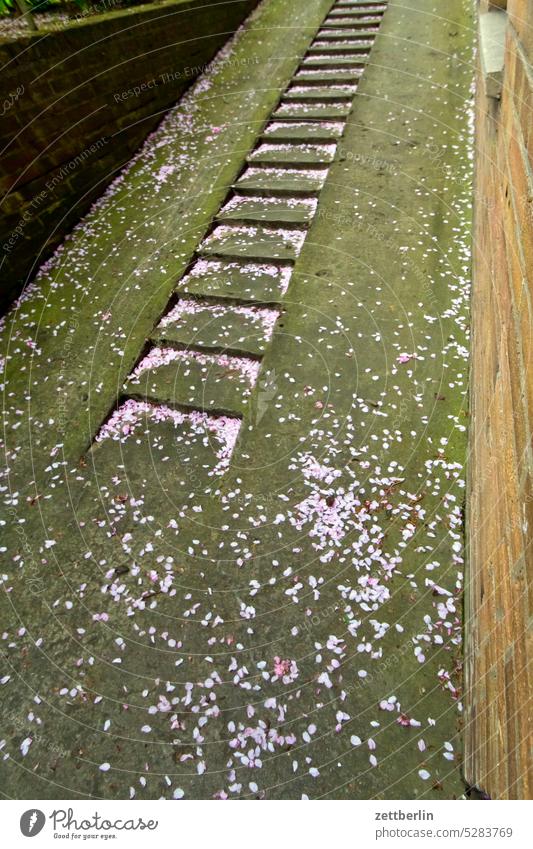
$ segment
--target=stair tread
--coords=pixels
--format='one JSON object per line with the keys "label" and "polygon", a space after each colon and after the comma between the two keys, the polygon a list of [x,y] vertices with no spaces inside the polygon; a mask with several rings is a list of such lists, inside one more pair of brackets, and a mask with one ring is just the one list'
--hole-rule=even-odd
{"label": "stair tread", "polygon": [[305,141],[322,140],[320,141],[336,140],[342,136],[344,126],[344,122],[340,121],[334,122],[309,122],[281,121],[274,119],[265,128],[261,137],[266,141],[283,140],[297,141],[300,140]]}
{"label": "stair tread", "polygon": [[271,163],[326,164],[333,160],[336,149],[336,144],[325,145],[311,144],[280,144],[264,142],[257,147],[248,158],[248,162]]}
{"label": "stair tread", "polygon": [[364,61],[364,57],[368,56],[375,41],[368,39],[356,39],[346,40],[342,42],[338,39],[325,40],[323,44],[316,42],[308,49],[305,61],[317,54],[321,56],[330,54],[331,58],[335,58],[338,53],[345,54],[347,59],[360,56],[360,59],[355,58],[355,61]]}
{"label": "stair tread", "polygon": [[176,291],[205,297],[230,298],[253,303],[266,304],[276,304],[281,303],[289,283],[292,271],[290,265],[278,265],[270,263],[233,262],[221,260],[198,259],[189,272],[176,286]]}
{"label": "stair tread", "polygon": [[306,171],[302,169],[292,171],[288,169],[265,168],[261,169],[249,167],[239,179],[236,184],[236,190],[246,189],[271,191],[317,192],[322,188],[326,173],[310,169]]}
{"label": "stair tread", "polygon": [[223,222],[216,226],[212,234],[206,238],[200,247],[200,253],[205,256],[210,255],[272,260],[294,260],[298,256],[305,237],[305,230],[299,229],[292,229],[261,224],[240,224]]}
{"label": "stair tread", "polygon": [[271,338],[274,326],[279,314],[279,310],[238,305],[231,303],[208,303],[184,297],[162,320],[152,336],[155,341],[202,349],[217,349],[221,351],[238,351],[244,354],[261,355],[265,350]]}
{"label": "stair tread", "polygon": [[[189,412],[179,411],[165,405],[130,399],[125,400],[104,425],[92,446],[101,468],[116,466],[117,442],[120,442],[120,457],[131,481],[148,479],[153,472],[154,447],[157,447],[158,455],[168,461],[159,463],[157,472],[158,486],[165,491],[172,491],[180,481],[180,477],[186,478],[186,470],[201,469],[211,475],[220,475],[226,470],[241,426],[240,418],[215,416],[193,410]],[[187,445],[186,462],[182,462],[182,447]]]}
{"label": "stair tread", "polygon": [[364,35],[366,39],[370,36],[374,36],[377,34],[378,28],[374,30],[364,31],[360,28],[351,24],[352,25],[330,27],[326,27],[318,33],[316,41],[347,39],[358,39],[360,35]]}
{"label": "stair tread", "polygon": [[322,119],[335,119],[344,118],[350,113],[351,107],[351,101],[350,103],[324,104],[316,103],[312,104],[306,103],[288,103],[279,107],[274,116],[276,119],[285,117],[289,118]]}
{"label": "stair tread", "polygon": [[[158,347],[152,349],[125,384],[124,389],[129,396],[140,397],[151,402],[208,411],[221,411],[242,414],[246,408],[255,380],[253,376],[257,374],[259,363],[254,360],[219,354],[209,354]],[[153,357],[158,364],[145,368],[145,363]]]}
{"label": "stair tread", "polygon": [[234,220],[293,223],[305,224],[311,221],[316,208],[316,200],[301,198],[260,198],[242,196],[232,198],[228,204],[217,214],[217,220]]}
{"label": "stair tread", "polygon": [[364,69],[361,67],[356,69],[336,67],[331,68],[327,73],[323,70],[315,70],[307,67],[298,72],[293,81],[298,84],[318,84],[353,83],[357,84],[361,77]]}
{"label": "stair tread", "polygon": [[325,51],[321,54],[313,55],[307,58],[302,65],[302,69],[309,70],[319,73],[325,69],[330,69],[341,71],[345,70],[349,72],[351,71],[359,77],[361,76],[365,66],[364,63],[366,58],[355,58],[341,54],[333,55],[325,55]]}
{"label": "stair tread", "polygon": [[355,94],[356,86],[352,86],[341,89],[340,87],[336,88],[332,85],[325,87],[306,86],[299,84],[297,87],[286,90],[283,95],[280,104],[298,102],[338,102],[351,100]]}

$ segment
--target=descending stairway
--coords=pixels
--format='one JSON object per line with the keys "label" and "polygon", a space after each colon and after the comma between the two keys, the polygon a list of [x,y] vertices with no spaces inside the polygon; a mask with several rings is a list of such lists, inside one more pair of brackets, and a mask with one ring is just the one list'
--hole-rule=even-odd
{"label": "descending stairway", "polygon": [[11,799],[410,799],[417,804],[462,796],[462,623],[464,466],[467,445],[472,139],[472,11],[460,0],[447,0],[445,21],[437,16],[438,0],[382,4],[340,0],[265,0],[74,233],[6,324],[4,410],[7,471],[3,492],[4,710],[0,780]]}
{"label": "descending stairway", "polygon": [[294,266],[317,208],[318,198],[345,127],[360,80],[386,8],[386,3],[337,0],[327,15],[246,162],[187,271],[177,285],[167,311],[151,335],[150,345],[126,382],[121,404],[97,437],[97,441],[120,430],[121,422],[134,416],[137,404],[140,415],[151,409],[159,417],[173,410],[234,420],[233,434],[238,433],[238,424],[247,409],[259,376],[262,358],[278,320]]}

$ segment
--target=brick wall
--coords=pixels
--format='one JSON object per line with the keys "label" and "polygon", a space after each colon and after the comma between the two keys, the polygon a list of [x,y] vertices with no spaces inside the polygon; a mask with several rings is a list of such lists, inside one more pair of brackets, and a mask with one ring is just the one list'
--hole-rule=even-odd
{"label": "brick wall", "polygon": [[[91,17],[55,32],[39,33],[10,42],[0,43],[0,198],[0,303],[7,305],[115,175],[198,73],[198,68],[208,63],[255,5],[258,0],[175,0],[164,3]],[[136,86],[142,91],[127,94]]]}
{"label": "brick wall", "polygon": [[474,273],[472,312],[473,346],[471,374],[471,416],[469,490],[468,501],[469,578],[466,605],[467,671],[465,778],[495,798],[531,798],[531,668],[526,666],[531,608],[533,513],[533,476],[531,430],[533,419],[533,96],[533,0],[498,0],[496,5],[507,10],[502,97],[487,97],[482,70],[478,68],[476,103],[476,159]]}

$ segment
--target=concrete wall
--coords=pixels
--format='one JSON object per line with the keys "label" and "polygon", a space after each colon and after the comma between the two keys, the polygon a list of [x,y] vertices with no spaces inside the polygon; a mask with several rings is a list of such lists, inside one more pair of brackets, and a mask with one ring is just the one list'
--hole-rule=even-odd
{"label": "concrete wall", "polygon": [[113,12],[66,25],[58,31],[37,34],[0,44],[0,198],[0,300],[5,307],[97,197],[194,78],[250,12],[258,0],[174,0],[170,2]]}
{"label": "concrete wall", "polygon": [[500,98],[488,96],[480,55],[476,102],[477,139],[476,162],[474,272],[472,313],[473,353],[471,376],[471,451],[468,498],[469,580],[466,608],[467,676],[466,778],[494,798],[531,798],[531,717],[527,715],[531,702],[531,667],[526,667],[530,637],[533,516],[533,476],[531,430],[533,419],[533,74],[533,0],[498,0],[498,7],[507,7],[503,80]]}

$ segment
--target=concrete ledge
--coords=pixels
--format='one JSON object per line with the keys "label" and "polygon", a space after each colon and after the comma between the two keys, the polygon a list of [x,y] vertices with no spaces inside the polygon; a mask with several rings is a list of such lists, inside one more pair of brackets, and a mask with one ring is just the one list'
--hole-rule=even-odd
{"label": "concrete ledge", "polygon": [[487,96],[499,99],[501,95],[503,80],[505,43],[505,37],[508,19],[505,10],[493,9],[479,15],[479,42],[481,65]]}

